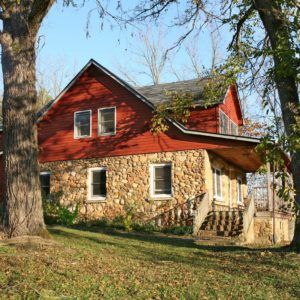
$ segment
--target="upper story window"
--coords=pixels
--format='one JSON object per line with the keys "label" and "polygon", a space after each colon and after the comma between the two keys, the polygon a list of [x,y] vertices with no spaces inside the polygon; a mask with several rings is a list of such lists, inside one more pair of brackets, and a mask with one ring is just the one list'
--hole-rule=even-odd
{"label": "upper story window", "polygon": [[92,121],[91,110],[86,110],[84,111],[75,112],[74,115],[74,136],[75,138],[79,138],[90,137],[91,135],[91,125]]}
{"label": "upper story window", "polygon": [[151,189],[151,196],[155,198],[156,197],[168,197],[172,196],[172,176],[171,165],[172,164],[169,163],[165,164],[157,164],[151,165],[151,169],[150,171],[151,177],[151,181],[150,185]]}
{"label": "upper story window", "polygon": [[223,113],[220,109],[220,133],[227,134],[229,133],[229,128],[228,123],[229,125],[229,119],[225,113]]}
{"label": "upper story window", "polygon": [[230,121],[230,131],[232,135],[238,135],[238,127],[231,119]]}
{"label": "upper story window", "polygon": [[213,189],[214,199],[221,200],[222,200],[222,174],[220,169],[214,168],[213,169]]}
{"label": "upper story window", "polygon": [[114,135],[116,132],[116,108],[114,107],[110,107],[112,108],[102,108],[98,110],[98,135]]}
{"label": "upper story window", "polygon": [[106,198],[107,191],[106,190],[106,175],[107,171],[105,167],[100,167],[98,168],[91,168],[90,167],[88,176],[89,176],[88,182],[89,186],[89,190],[88,195],[89,195],[88,200],[105,200]]}
{"label": "upper story window", "polygon": [[40,175],[40,180],[42,195],[45,196],[49,196],[50,192],[50,172],[41,172]]}
{"label": "upper story window", "polygon": [[220,111],[220,133],[227,134],[238,135],[238,126],[230,119],[229,118],[221,109]]}

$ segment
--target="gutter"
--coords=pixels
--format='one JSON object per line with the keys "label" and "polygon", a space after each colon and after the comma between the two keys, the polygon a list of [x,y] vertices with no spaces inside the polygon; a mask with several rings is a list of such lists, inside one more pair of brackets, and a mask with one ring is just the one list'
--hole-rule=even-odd
{"label": "gutter", "polygon": [[260,139],[258,138],[247,137],[241,136],[231,135],[214,133],[210,133],[201,131],[191,130],[187,128],[179,123],[170,119],[168,119],[172,124],[184,133],[187,134],[200,136],[216,138],[220,138],[222,139],[239,141],[248,142],[258,144],[260,143]]}

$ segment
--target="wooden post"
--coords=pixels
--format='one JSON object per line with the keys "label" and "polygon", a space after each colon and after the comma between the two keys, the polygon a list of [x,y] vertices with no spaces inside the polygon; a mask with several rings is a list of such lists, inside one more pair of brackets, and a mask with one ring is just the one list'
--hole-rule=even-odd
{"label": "wooden post", "polygon": [[271,171],[270,162],[267,162],[267,188],[268,204],[268,209],[269,211],[273,211],[273,199],[272,186],[272,182]]}

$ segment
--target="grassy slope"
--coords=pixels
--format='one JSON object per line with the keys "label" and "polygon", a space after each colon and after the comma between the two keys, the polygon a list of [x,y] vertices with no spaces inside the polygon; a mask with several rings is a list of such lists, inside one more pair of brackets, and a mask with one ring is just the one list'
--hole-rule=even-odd
{"label": "grassy slope", "polygon": [[39,245],[0,246],[0,299],[15,298],[69,299],[204,299],[300,299],[300,255],[273,249],[271,253],[260,250],[233,247],[212,247],[195,245],[192,240],[182,238],[136,234],[128,234],[120,232],[110,233],[93,233],[59,227],[54,227],[50,231],[58,245]]}

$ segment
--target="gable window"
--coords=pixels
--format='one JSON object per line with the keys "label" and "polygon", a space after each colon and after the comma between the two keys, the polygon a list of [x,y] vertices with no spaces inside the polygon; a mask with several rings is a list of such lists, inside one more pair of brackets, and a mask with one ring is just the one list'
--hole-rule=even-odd
{"label": "gable window", "polygon": [[150,173],[151,175],[151,196],[154,197],[168,197],[172,196],[172,172],[171,165],[172,164],[169,163],[165,164],[155,164],[151,165]]}
{"label": "gable window", "polygon": [[50,194],[50,172],[41,172],[40,175],[40,182],[41,186],[42,196],[49,196]]}
{"label": "gable window", "polygon": [[228,130],[229,119],[225,113],[220,110],[220,133],[227,134],[229,133]]}
{"label": "gable window", "polygon": [[238,135],[238,127],[231,119],[230,121],[230,131],[232,135]]}
{"label": "gable window", "polygon": [[102,108],[98,110],[98,135],[114,135],[116,132],[116,108],[114,107],[110,107],[112,108]]}
{"label": "gable window", "polygon": [[92,119],[91,114],[91,110],[88,110],[84,111],[74,112],[74,136],[75,138],[79,138],[90,137],[91,135],[91,125]]}
{"label": "gable window", "polygon": [[214,168],[213,169],[213,189],[214,199],[221,200],[222,200],[222,174],[220,169]]}
{"label": "gable window", "polygon": [[242,181],[241,177],[237,177],[237,202],[240,204],[244,203],[243,202],[242,187]]}
{"label": "gable window", "polygon": [[88,186],[89,190],[88,196],[89,194],[89,200],[105,200],[107,194],[106,185],[106,175],[107,171],[106,168],[102,167],[100,168],[90,168],[89,171],[89,181],[88,179],[89,187]]}

